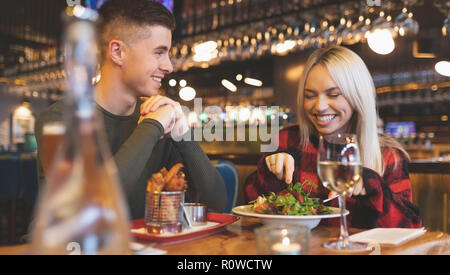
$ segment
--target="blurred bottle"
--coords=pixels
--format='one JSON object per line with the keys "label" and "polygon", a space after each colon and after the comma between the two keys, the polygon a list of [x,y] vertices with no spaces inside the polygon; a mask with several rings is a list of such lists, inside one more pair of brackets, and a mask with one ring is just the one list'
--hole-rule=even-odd
{"label": "blurred bottle", "polygon": [[66,26],[64,39],[65,53],[65,65],[68,75],[68,89],[65,99],[65,135],[47,178],[47,184],[39,200],[32,237],[31,253],[36,254],[128,254],[130,238],[127,210],[117,175],[117,169],[109,151],[101,119],[95,115],[95,105],[91,80],[95,75],[97,50],[96,45],[95,22],[97,15],[94,11],[78,6],[67,9],[64,15]]}
{"label": "blurred bottle", "polygon": [[434,137],[435,136],[433,132],[430,132],[427,134],[427,138],[425,142],[425,149],[428,150],[432,150],[432,140]]}
{"label": "blurred bottle", "polygon": [[407,144],[411,147],[415,147],[417,145],[418,139],[417,134],[415,133],[410,133],[409,138],[409,144]]}
{"label": "blurred bottle", "polygon": [[404,133],[401,136],[401,142],[403,146],[409,145],[409,140],[410,138],[408,134]]}

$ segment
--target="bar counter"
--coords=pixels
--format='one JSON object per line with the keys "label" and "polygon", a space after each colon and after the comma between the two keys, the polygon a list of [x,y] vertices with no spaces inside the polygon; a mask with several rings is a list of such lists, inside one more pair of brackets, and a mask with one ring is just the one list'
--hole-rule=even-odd
{"label": "bar counter", "polygon": [[[413,161],[408,164],[410,174],[411,173],[416,173],[439,174],[450,174],[450,162],[433,162],[417,161]],[[217,159],[227,160],[232,162],[236,165],[256,165],[261,158],[262,154],[245,154],[233,153],[229,154],[223,153],[225,154],[208,154],[208,157],[212,160],[219,160]]]}

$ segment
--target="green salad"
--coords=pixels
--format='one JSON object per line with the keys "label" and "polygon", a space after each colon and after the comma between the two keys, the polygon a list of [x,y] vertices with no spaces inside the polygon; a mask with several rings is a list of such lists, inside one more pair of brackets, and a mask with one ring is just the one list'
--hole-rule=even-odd
{"label": "green salad", "polygon": [[[276,194],[273,192],[268,195],[261,195],[255,200],[250,202],[251,209],[257,213],[268,214],[293,215],[322,215],[335,213],[330,208],[320,203],[320,198],[311,198],[310,195],[312,188],[316,188],[315,184],[307,180],[302,183],[298,182],[294,184],[289,184],[287,189],[281,191]],[[309,188],[309,192],[307,193],[303,190]]]}

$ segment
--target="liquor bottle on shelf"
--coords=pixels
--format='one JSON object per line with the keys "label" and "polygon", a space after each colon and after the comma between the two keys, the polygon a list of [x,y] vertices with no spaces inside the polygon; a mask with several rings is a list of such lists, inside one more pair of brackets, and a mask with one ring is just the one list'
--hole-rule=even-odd
{"label": "liquor bottle on shelf", "polygon": [[234,19],[233,15],[234,2],[226,2],[224,6],[223,5],[222,13],[224,16],[224,26],[230,26],[234,23],[233,19]]}
{"label": "liquor bottle on shelf", "polygon": [[226,8],[227,2],[224,0],[217,0],[218,7],[219,11],[219,27],[226,27]]}
{"label": "liquor bottle on shelf", "polygon": [[179,19],[180,22],[178,23],[179,27],[178,26],[176,27],[181,29],[179,31],[182,37],[187,35],[188,19],[188,12],[185,6],[183,6],[182,9],[180,17],[182,19]]}
{"label": "liquor bottle on shelf", "polygon": [[202,0],[197,0],[195,3],[194,15],[195,19],[195,29],[194,33],[198,34],[204,31],[206,31],[205,26],[203,23],[204,16],[206,15],[206,1]]}
{"label": "liquor bottle on shelf", "polygon": [[186,10],[187,12],[187,35],[193,35],[195,31],[195,1],[193,0],[187,0],[183,3],[184,5],[183,10]]}
{"label": "liquor bottle on shelf", "polygon": [[212,0],[210,2],[210,6],[211,20],[210,22],[211,30],[216,30],[219,25],[219,18],[220,16],[219,11],[220,11],[218,3],[216,0]]}
{"label": "liquor bottle on shelf", "polygon": [[65,67],[67,72],[68,90],[65,98],[64,121],[66,131],[58,151],[51,164],[44,190],[40,195],[32,233],[31,254],[129,254],[130,235],[128,221],[128,213],[117,174],[117,169],[108,148],[102,122],[95,113],[96,109],[93,94],[92,80],[96,72],[96,41],[95,26],[96,12],[80,6],[74,6],[67,9],[64,16],[66,25],[64,38],[65,56]]}

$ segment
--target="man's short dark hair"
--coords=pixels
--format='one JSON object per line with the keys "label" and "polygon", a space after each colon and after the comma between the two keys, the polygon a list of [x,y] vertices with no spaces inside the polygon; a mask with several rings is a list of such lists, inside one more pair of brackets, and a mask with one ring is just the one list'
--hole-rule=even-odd
{"label": "man's short dark hair", "polygon": [[175,19],[173,15],[166,7],[159,3],[152,0],[109,0],[99,8],[99,13],[102,18],[99,25],[100,43],[101,56],[102,62],[105,60],[106,52],[105,52],[111,39],[121,39],[126,40],[125,36],[130,37],[137,34],[132,27],[136,28],[157,25],[165,27],[173,31],[175,28]]}

